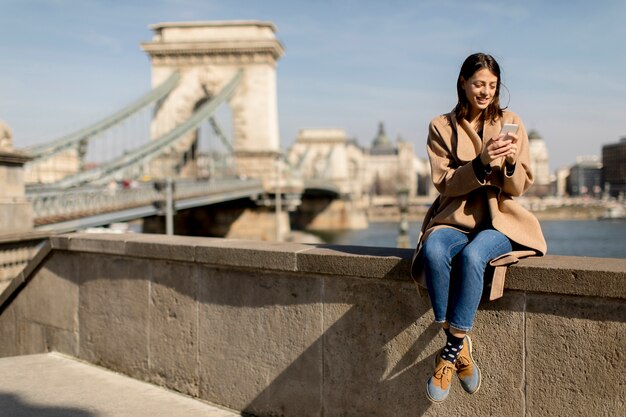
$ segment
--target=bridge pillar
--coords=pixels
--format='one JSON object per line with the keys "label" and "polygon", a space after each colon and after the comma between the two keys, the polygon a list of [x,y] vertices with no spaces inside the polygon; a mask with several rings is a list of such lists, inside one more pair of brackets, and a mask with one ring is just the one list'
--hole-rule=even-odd
{"label": "bridge pillar", "polygon": [[33,228],[33,219],[32,206],[26,199],[24,185],[24,172],[23,165],[32,158],[15,151],[12,147],[12,138],[11,131],[4,123],[0,121],[0,184],[3,184],[0,188],[0,234],[19,232],[30,230]]}
{"label": "bridge pillar", "polygon": [[355,201],[348,198],[331,199],[329,198],[306,198],[306,196],[302,199],[302,203],[295,212],[291,213],[291,220],[292,226],[296,229],[314,231],[345,230],[349,230],[366,229],[369,225],[366,212],[360,201]]}
{"label": "bridge pillar", "polygon": [[[152,124],[152,136],[156,138],[166,133],[188,118],[199,105],[217,94],[235,75],[240,68],[245,74],[228,103],[232,114],[233,150],[237,174],[258,178],[273,172],[272,166],[280,149],[276,95],[276,62],[285,51],[275,36],[275,27],[271,22],[249,21],[219,21],[212,22],[163,23],[150,26],[154,32],[153,41],[142,43],[142,48],[149,54],[152,64],[152,85],[157,86],[177,70],[182,75],[179,84],[157,107]],[[180,141],[171,159],[172,163],[192,148],[197,139],[197,134],[191,134],[187,139]],[[154,169],[163,172],[163,165]],[[168,169],[173,170],[174,166],[170,165]]]}

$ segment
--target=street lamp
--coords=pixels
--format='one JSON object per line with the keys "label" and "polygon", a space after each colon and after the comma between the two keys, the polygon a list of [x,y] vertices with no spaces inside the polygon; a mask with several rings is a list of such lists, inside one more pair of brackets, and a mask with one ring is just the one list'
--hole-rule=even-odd
{"label": "street lamp", "polygon": [[275,239],[278,243],[283,241],[284,233],[282,226],[282,221],[283,215],[282,210],[282,191],[281,187],[284,175],[283,168],[283,159],[284,157],[282,153],[278,152],[275,159],[276,167],[276,172],[275,195],[275,216],[276,220],[275,227]]}
{"label": "street lamp", "polygon": [[409,225],[407,217],[408,212],[409,192],[408,188],[404,187],[400,187],[396,191],[397,198],[400,211],[400,216],[399,231],[397,239],[397,248],[410,248],[410,240],[408,232],[409,228]]}

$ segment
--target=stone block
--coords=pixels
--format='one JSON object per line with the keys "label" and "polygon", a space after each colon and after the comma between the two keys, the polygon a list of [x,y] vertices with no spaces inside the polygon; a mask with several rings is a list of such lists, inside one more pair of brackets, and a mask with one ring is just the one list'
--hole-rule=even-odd
{"label": "stone block", "polygon": [[324,416],[375,416],[379,417],[406,415],[409,409],[411,415],[422,415],[431,407],[425,395],[424,386],[428,373],[433,370],[435,342],[437,331],[428,302],[419,298],[413,284],[379,280],[368,280],[344,277],[325,277],[324,282],[324,381],[323,390]]}
{"label": "stone block", "polygon": [[[524,327],[526,299],[524,293],[509,291],[497,300],[482,302],[476,316],[473,330],[470,334],[473,344],[473,355],[482,373],[482,381],[480,391],[476,395],[468,396],[455,379],[456,396],[450,399],[456,402],[454,412],[447,415],[482,415],[505,416],[524,416],[525,348]],[[464,403],[468,404],[466,409]]]}
{"label": "stone block", "polygon": [[35,322],[23,320],[18,318],[16,322],[18,337],[16,343],[16,348],[19,355],[29,355],[49,352],[54,351],[74,356],[78,356],[78,332],[69,331],[45,325]]}
{"label": "stone block", "polygon": [[5,155],[9,156],[2,149],[0,156],[0,182],[3,186],[0,192],[0,198],[5,200],[23,198],[25,194],[23,175],[23,168],[21,164],[17,164],[7,163]]}
{"label": "stone block", "polygon": [[152,382],[192,396],[198,397],[198,363],[197,270],[193,265],[166,261],[158,261],[153,266],[152,283],[150,289],[150,329],[149,333],[150,377]]}
{"label": "stone block", "polygon": [[69,245],[68,249],[72,251],[116,255],[125,255],[125,235],[112,233],[75,233],[68,236],[70,237]]}
{"label": "stone block", "polygon": [[506,280],[506,288],[534,292],[548,292],[558,294],[565,294],[598,297],[606,297],[626,299],[626,286],[624,282],[626,275],[626,260],[622,259],[558,256],[553,255],[539,258],[529,258],[520,260],[520,262],[509,269]]}
{"label": "stone block", "polygon": [[50,237],[49,239],[51,246],[52,249],[57,250],[69,250],[70,235],[66,234],[62,235],[55,235]]}
{"label": "stone block", "polygon": [[193,262],[195,257],[195,246],[207,240],[213,241],[220,239],[182,236],[175,236],[143,234],[129,235],[126,240],[126,255],[131,256],[158,259],[176,260]]}
{"label": "stone block", "polygon": [[[31,230],[33,226],[33,219],[32,206],[29,202],[23,201],[24,202],[18,201],[8,203],[0,202],[0,233],[14,233]],[[7,183],[0,182],[3,186]]]}
{"label": "stone block", "polygon": [[148,347],[149,297],[150,275],[152,271],[151,264],[144,259],[137,259],[89,254],[80,254],[79,293],[80,358],[139,378],[146,377],[148,373]]}
{"label": "stone block", "polygon": [[47,351],[49,352],[53,351],[62,353],[70,356],[77,357],[79,353],[79,335],[78,331],[70,331],[49,326],[45,326],[45,338]]}
{"label": "stone block", "polygon": [[195,258],[197,262],[217,265],[241,267],[247,267],[262,270],[271,270],[292,271],[296,271],[296,256],[298,252],[308,250],[311,246],[299,244],[227,239],[207,241],[196,247],[196,254]]}
{"label": "stone block", "polygon": [[17,314],[19,319],[73,332],[78,331],[78,299],[79,295],[77,281],[77,255],[66,252],[54,252],[39,270],[38,269],[30,279],[28,283],[21,291],[17,299]]}
{"label": "stone block", "polygon": [[15,309],[15,305],[6,305],[0,312],[0,357],[15,356],[19,354],[17,347],[18,338],[17,333]]}
{"label": "stone block", "polygon": [[46,329],[43,325],[33,322],[18,319],[16,320],[17,326],[17,343],[16,345],[19,355],[28,355],[48,352],[46,337]]}
{"label": "stone block", "polygon": [[251,272],[202,266],[198,268],[199,297],[199,344],[200,398],[259,416],[320,416],[322,412],[321,392],[322,376],[322,296],[321,277],[271,273],[260,271]]}
{"label": "stone block", "polygon": [[555,415],[563,416],[618,415],[620,410],[626,410],[626,367],[623,348],[626,332],[626,311],[623,300],[535,294],[528,294],[526,329],[527,338],[526,345],[527,352],[526,369],[527,414],[532,416]]}
{"label": "stone block", "polygon": [[303,272],[319,273],[340,276],[345,276],[369,278],[385,278],[406,281],[410,280],[409,269],[413,250],[377,247],[324,245],[297,253],[297,270]]}

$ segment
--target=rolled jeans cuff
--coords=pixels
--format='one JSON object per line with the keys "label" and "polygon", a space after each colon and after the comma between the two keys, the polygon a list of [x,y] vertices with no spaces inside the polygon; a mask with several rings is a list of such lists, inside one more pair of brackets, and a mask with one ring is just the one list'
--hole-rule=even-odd
{"label": "rolled jeans cuff", "polygon": [[467,327],[463,326],[459,326],[451,322],[449,322],[450,327],[460,331],[468,333],[469,332],[472,330],[473,326]]}

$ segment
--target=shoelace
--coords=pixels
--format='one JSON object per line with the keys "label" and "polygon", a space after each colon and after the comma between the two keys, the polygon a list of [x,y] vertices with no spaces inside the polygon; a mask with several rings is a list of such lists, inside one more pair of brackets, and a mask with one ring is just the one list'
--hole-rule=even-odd
{"label": "shoelace", "polygon": [[[444,365],[437,369],[434,375],[434,378],[443,381],[444,377],[448,373],[452,374],[454,367],[454,365],[450,363],[444,363]],[[448,377],[451,378],[451,375]]]}
{"label": "shoelace", "polygon": [[460,368],[469,366],[471,363],[471,362],[468,358],[461,356],[459,356],[455,364],[457,369]]}

